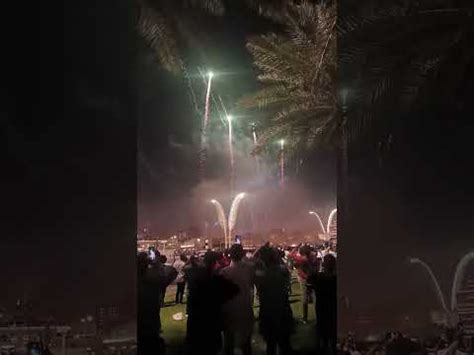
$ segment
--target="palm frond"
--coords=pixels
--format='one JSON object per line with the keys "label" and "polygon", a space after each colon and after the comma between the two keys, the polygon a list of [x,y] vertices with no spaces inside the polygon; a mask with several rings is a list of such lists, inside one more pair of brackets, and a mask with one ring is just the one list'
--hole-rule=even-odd
{"label": "palm frond", "polygon": [[323,141],[327,143],[330,139],[324,140],[325,135],[337,128],[335,121],[336,102],[335,98],[336,50],[335,22],[336,18],[335,6],[317,5],[308,1],[296,3],[288,2],[285,11],[286,34],[269,34],[251,38],[246,47],[253,57],[255,66],[259,72],[258,79],[263,87],[258,91],[241,99],[239,103],[241,107],[261,110],[264,114],[264,120],[261,125],[265,129],[260,136],[257,151],[261,150],[274,139],[285,137],[291,144],[292,149],[311,149]]}
{"label": "palm frond", "polygon": [[174,32],[171,29],[164,16],[152,8],[147,6],[141,6],[140,15],[138,23],[138,29],[139,33],[148,43],[155,52],[162,67],[171,72],[177,73],[181,69],[180,56],[178,50]]}

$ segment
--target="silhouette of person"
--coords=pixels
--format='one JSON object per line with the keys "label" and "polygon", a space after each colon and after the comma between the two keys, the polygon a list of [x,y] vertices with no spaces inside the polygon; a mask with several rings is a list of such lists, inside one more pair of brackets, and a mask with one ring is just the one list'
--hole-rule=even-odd
{"label": "silhouette of person", "polygon": [[152,265],[151,261],[147,253],[139,253],[137,263],[138,268],[137,279],[138,303],[137,318],[137,327],[138,353],[142,355],[164,353],[164,345],[162,340],[159,335],[161,328],[160,313],[162,282],[163,284],[163,274],[159,264]]}
{"label": "silhouette of person", "polygon": [[208,251],[204,256],[204,265],[196,265],[186,269],[186,277],[188,281],[188,285],[189,295],[187,305],[188,316],[187,323],[187,332],[186,337],[189,353],[198,354],[206,354],[213,355],[218,353],[222,346],[221,332],[223,327],[222,322],[222,305],[237,294],[239,290],[237,286],[217,273],[219,253]]}
{"label": "silhouette of person", "polygon": [[336,258],[331,254],[326,254],[323,259],[322,272],[310,275],[308,282],[315,289],[316,295],[316,304],[315,308],[317,317],[317,336],[320,349],[324,354],[336,354],[337,317],[337,290],[336,267]]}
{"label": "silhouette of person", "polygon": [[260,306],[259,319],[259,330],[266,342],[267,348],[267,355],[275,355],[278,347],[282,355],[291,354],[290,336],[293,329],[293,317],[289,302],[288,287],[290,280],[290,275],[288,269],[280,261],[280,257],[277,251],[272,247],[265,245],[259,250],[257,254],[261,262],[256,271],[256,284],[259,297]]}
{"label": "silhouette of person", "polygon": [[158,259],[161,265],[162,270],[163,274],[163,278],[161,294],[161,307],[164,307],[164,304],[166,292],[167,287],[175,280],[178,274],[177,270],[172,266],[167,264],[167,257],[164,255],[159,255]]}

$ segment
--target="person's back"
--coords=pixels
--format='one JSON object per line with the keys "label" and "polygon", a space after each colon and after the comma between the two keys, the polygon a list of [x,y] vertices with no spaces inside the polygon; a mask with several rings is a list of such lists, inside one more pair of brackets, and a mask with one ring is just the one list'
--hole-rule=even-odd
{"label": "person's back", "polygon": [[253,297],[254,273],[252,266],[242,261],[244,254],[243,247],[239,244],[234,244],[230,251],[232,263],[227,267],[221,270],[222,276],[233,283],[238,286],[239,291],[236,296],[226,302],[223,306],[224,325],[227,353],[232,353],[234,344],[238,344],[244,351],[244,353],[250,353],[251,341],[250,337],[253,329]]}
{"label": "person's back", "polygon": [[221,344],[220,334],[222,327],[222,304],[232,298],[238,292],[238,288],[221,276],[216,274],[215,270],[217,266],[217,255],[211,252],[205,255],[204,265],[199,265],[195,264],[186,269],[186,275],[188,282],[189,296],[188,301],[187,340],[190,350],[194,353],[212,354],[216,353]]}
{"label": "person's back", "polygon": [[148,255],[145,253],[141,253],[138,258],[138,269],[137,282],[138,320],[137,329],[138,345],[140,354],[150,354],[157,351],[159,352],[162,345],[159,333],[161,328],[160,315],[160,305],[163,277],[162,269],[159,264],[149,267]]}
{"label": "person's back", "polygon": [[239,292],[236,296],[224,304],[224,310],[228,325],[232,327],[251,326],[253,320],[252,301],[252,291],[254,283],[254,274],[252,266],[242,262],[232,262],[231,265],[221,270],[221,274],[226,278],[238,286]]}
{"label": "person's back", "polygon": [[289,303],[288,290],[288,286],[290,279],[289,271],[284,267],[280,265],[273,265],[262,269],[257,270],[256,275],[257,292],[258,292],[260,303],[260,318],[268,319],[269,322],[280,321],[283,319],[289,319],[290,314],[288,312]]}
{"label": "person's back", "polygon": [[290,336],[293,329],[293,317],[289,301],[288,288],[290,280],[290,275],[288,270],[285,266],[280,264],[279,257],[276,251],[269,247],[265,247],[260,250],[260,258],[262,262],[256,272],[256,282],[260,305],[259,318],[259,329],[267,344],[267,354],[275,354],[277,345],[280,347],[280,353],[285,354],[290,353]]}

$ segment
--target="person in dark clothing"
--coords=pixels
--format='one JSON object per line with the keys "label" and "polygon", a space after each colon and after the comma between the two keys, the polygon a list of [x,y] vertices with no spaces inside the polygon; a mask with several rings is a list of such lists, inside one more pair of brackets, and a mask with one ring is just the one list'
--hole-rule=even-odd
{"label": "person in dark clothing", "polygon": [[188,313],[186,338],[190,353],[197,354],[207,354],[212,355],[217,354],[222,345],[221,332],[223,328],[222,307],[225,302],[231,299],[237,294],[239,290],[237,286],[217,273],[219,254],[209,250],[204,257],[204,265],[195,264],[185,270],[189,293],[187,308]]}
{"label": "person in dark clothing", "polygon": [[177,278],[178,274],[177,270],[172,266],[167,264],[166,265],[167,259],[168,258],[164,255],[159,255],[159,260],[162,270],[163,274],[163,278],[161,294],[161,307],[164,307],[166,292],[167,287]]}
{"label": "person in dark clothing", "polygon": [[163,341],[159,335],[161,328],[160,313],[161,297],[161,293],[163,281],[163,274],[159,263],[152,264],[147,253],[139,253],[137,263],[138,268],[137,279],[137,299],[138,297],[137,328],[138,353],[142,355],[154,354],[158,353],[163,354],[165,350]]}
{"label": "person in dark clothing", "polygon": [[315,273],[309,276],[308,282],[316,292],[316,306],[315,308],[317,317],[317,336],[320,349],[322,353],[330,355],[336,353],[337,319],[337,290],[336,267],[336,258],[330,254],[326,254],[323,259],[322,273]]}
{"label": "person in dark clothing", "polygon": [[259,319],[259,330],[266,342],[267,347],[266,351],[267,355],[275,355],[278,347],[281,355],[286,355],[291,353],[291,347],[290,338],[293,328],[293,316],[289,301],[288,288],[290,281],[290,275],[288,269],[280,263],[280,258],[277,251],[266,244],[259,250],[257,254],[261,262],[257,268],[256,273],[256,284],[259,297],[260,306]]}

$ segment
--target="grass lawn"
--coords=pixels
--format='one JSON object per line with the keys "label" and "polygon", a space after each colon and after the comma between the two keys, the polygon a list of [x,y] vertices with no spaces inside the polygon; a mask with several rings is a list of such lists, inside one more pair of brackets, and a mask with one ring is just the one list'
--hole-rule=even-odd
{"label": "grass lawn", "polygon": [[[161,319],[163,331],[162,336],[167,344],[167,355],[184,354],[184,342],[186,331],[186,319],[179,321],[173,320],[172,316],[179,312],[185,313],[185,305],[174,305],[174,299],[177,286],[171,285],[167,290],[165,301],[165,307],[161,309]],[[301,294],[300,285],[294,277],[292,283],[292,294],[290,297],[291,306],[293,311],[293,315],[296,321],[296,327],[292,339],[292,345],[296,354],[307,354],[314,353],[315,343],[315,317],[314,304],[308,305],[308,318],[309,322],[306,324],[301,324],[302,315]],[[259,355],[265,353],[265,344],[262,338],[258,333],[257,322],[255,322],[253,336],[253,354]],[[258,315],[258,306],[254,306],[255,315]]]}

